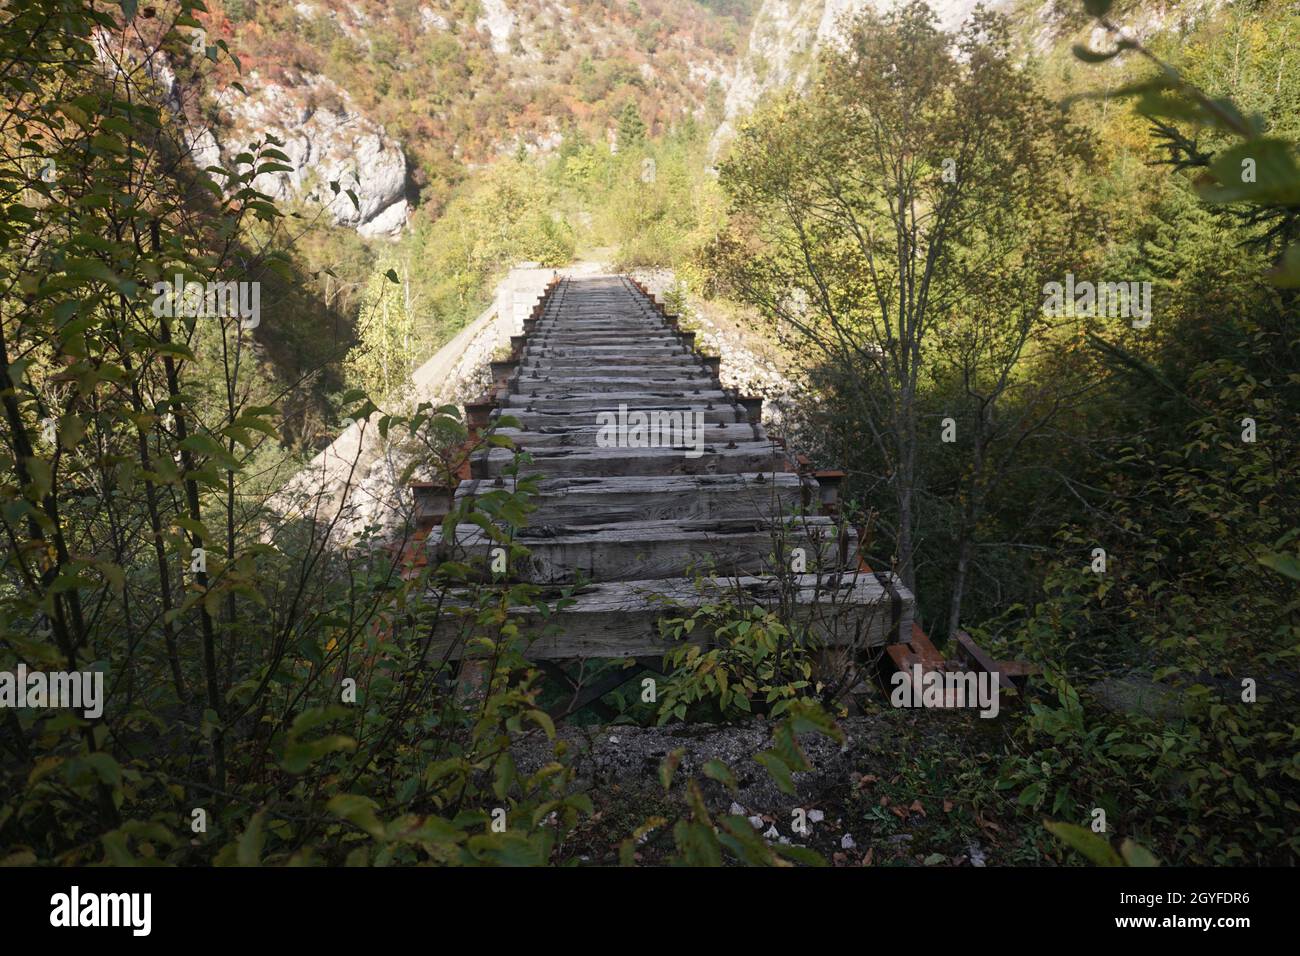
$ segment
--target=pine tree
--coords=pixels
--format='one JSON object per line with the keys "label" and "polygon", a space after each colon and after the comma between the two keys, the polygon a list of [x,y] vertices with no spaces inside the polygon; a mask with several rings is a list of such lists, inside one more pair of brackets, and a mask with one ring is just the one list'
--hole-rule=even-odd
{"label": "pine tree", "polygon": [[629,148],[640,145],[645,139],[646,126],[641,117],[635,101],[629,101],[620,114],[618,124],[618,144],[621,149]]}

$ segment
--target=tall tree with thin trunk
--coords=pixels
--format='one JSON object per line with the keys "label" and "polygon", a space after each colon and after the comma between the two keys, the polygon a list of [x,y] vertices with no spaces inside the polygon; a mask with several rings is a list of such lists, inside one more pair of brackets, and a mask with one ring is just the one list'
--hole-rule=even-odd
{"label": "tall tree with thin trunk", "polygon": [[[969,367],[979,369],[982,389],[991,347],[1015,365],[1023,348],[1006,349],[1007,333],[1022,346],[1036,335],[1043,277],[1056,275],[1078,214],[1070,179],[1085,146],[1056,107],[1036,91],[1032,75],[1013,62],[1005,19],[979,10],[958,35],[942,32],[927,5],[917,2],[883,15],[869,12],[844,25],[843,40],[824,56],[814,87],[771,102],[743,128],[719,175],[732,209],[729,226],[709,252],[724,287],[760,308],[790,334],[810,363],[838,367],[860,419],[892,489],[896,571],[910,588],[915,582],[919,450],[924,442],[940,442],[940,423],[923,420],[921,395],[933,382],[938,354],[945,347],[975,348]],[[943,337],[975,316],[999,316],[1004,331],[988,336]]]}

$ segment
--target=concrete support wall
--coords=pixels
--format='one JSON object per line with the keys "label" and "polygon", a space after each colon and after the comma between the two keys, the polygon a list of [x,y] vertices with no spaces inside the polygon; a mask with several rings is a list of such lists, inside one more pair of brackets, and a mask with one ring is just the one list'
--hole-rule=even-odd
{"label": "concrete support wall", "polygon": [[510,336],[522,333],[523,323],[540,297],[546,286],[559,270],[538,266],[534,263],[523,263],[513,269],[497,288],[494,306],[497,316],[502,317],[509,331],[505,332],[507,343]]}
{"label": "concrete support wall", "polygon": [[[341,531],[358,530],[369,521],[385,522],[387,514],[402,506],[407,489],[392,487],[401,470],[378,430],[378,414],[348,427],[291,480],[271,504],[285,516],[315,515],[318,520],[329,520],[342,509],[347,509],[339,523]],[[523,322],[551,279],[569,271],[540,267],[529,262],[512,269],[496,287],[492,304],[413,373],[408,391],[386,411],[413,410],[421,401],[437,405],[460,403],[477,395],[487,378],[487,366],[497,351],[509,348],[511,335],[522,333]]]}

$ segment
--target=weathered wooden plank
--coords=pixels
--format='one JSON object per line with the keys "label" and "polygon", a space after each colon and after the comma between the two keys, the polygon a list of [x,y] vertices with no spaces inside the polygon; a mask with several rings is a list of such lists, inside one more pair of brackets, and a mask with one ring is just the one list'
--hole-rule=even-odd
{"label": "weathered wooden plank", "polygon": [[530,326],[529,342],[536,342],[550,340],[569,340],[578,345],[586,345],[598,340],[610,340],[618,337],[653,336],[659,338],[677,338],[680,334],[678,330],[661,322],[647,321],[613,322],[577,324],[562,322]]}
{"label": "weathered wooden plank", "polygon": [[701,364],[682,363],[677,367],[617,368],[610,372],[601,372],[592,367],[582,370],[556,372],[549,367],[538,367],[519,374],[517,380],[521,386],[538,387],[545,385],[573,392],[604,390],[610,385],[620,385],[622,391],[659,390],[692,391],[697,388],[717,391],[717,382]]}
{"label": "weathered wooden plank", "polygon": [[[516,446],[524,449],[562,447],[595,447],[599,438],[609,435],[609,431],[597,423],[571,427],[557,426],[531,431],[508,428],[499,428],[497,434],[513,439]],[[767,437],[761,425],[745,423],[719,423],[711,425],[705,423],[702,437],[706,444],[725,444],[731,441],[766,441]],[[691,429],[695,428],[695,419],[691,417],[682,418],[679,414],[673,421]],[[663,412],[668,416],[675,413]]]}
{"label": "weathered wooden plank", "polygon": [[535,334],[606,334],[629,328],[652,330],[660,334],[673,333],[677,330],[658,317],[610,317],[580,321],[574,321],[563,318],[543,319],[531,327]]}
{"label": "weathered wooden plank", "polygon": [[[768,442],[744,442],[734,448],[704,443],[697,457],[687,457],[688,449],[672,448],[548,449],[543,448],[529,452],[534,461],[520,466],[520,474],[549,476],[570,475],[691,475],[782,470],[785,455]],[[489,478],[502,474],[514,462],[515,452],[497,448],[475,453],[471,460],[474,477]]]}
{"label": "weathered wooden plank", "polygon": [[544,332],[555,331],[571,331],[608,330],[631,326],[643,326],[666,330],[670,328],[664,318],[656,313],[613,314],[594,315],[578,318],[560,315],[541,318],[533,327],[538,331]]}
{"label": "weathered wooden plank", "polygon": [[[777,573],[797,567],[799,571],[827,572],[852,568],[857,546],[856,532],[848,528],[838,528],[830,518],[817,516],[789,518],[775,523],[759,519],[648,521],[574,527],[532,526],[521,531],[516,540],[531,552],[509,569],[511,578],[545,584],[666,578],[702,573],[731,575]],[[488,566],[491,548],[498,547],[479,526],[466,524],[457,527],[454,542],[440,547],[450,555]]]}
{"label": "weathered wooden plank", "polygon": [[571,321],[562,319],[538,322],[532,327],[535,335],[543,336],[554,335],[608,335],[631,329],[639,329],[663,335],[673,333],[673,329],[661,319],[646,317],[640,318],[612,319],[585,321]]}
{"label": "weathered wooden plank", "polygon": [[634,340],[621,343],[590,345],[583,344],[543,346],[531,353],[531,357],[541,358],[551,356],[570,356],[595,360],[603,356],[644,355],[653,355],[668,352],[688,354],[686,347],[677,339],[644,344]]}
{"label": "weathered wooden plank", "polygon": [[[573,601],[558,618],[544,618],[534,607],[513,609],[529,639],[525,654],[536,659],[582,659],[660,655],[672,644],[660,635],[659,620],[678,616],[703,604],[729,600],[740,605],[780,605],[783,585],[773,579],[744,576],[732,579],[722,578],[647,580],[587,585],[572,592]],[[911,632],[915,598],[894,576],[862,574],[792,576],[787,588],[794,620],[807,628],[809,635],[827,646],[865,648],[899,640]],[[552,608],[562,591],[544,591],[541,596]],[[439,653],[446,651],[446,635],[434,634],[434,644]],[[712,634],[692,633],[692,639],[706,644]],[[459,649],[449,651],[454,658]]]}
{"label": "weathered wooden plank", "polygon": [[505,397],[505,405],[510,408],[523,408],[541,412],[580,411],[598,412],[617,408],[619,404],[625,404],[629,409],[670,408],[684,408],[690,406],[724,403],[733,408],[730,397],[719,389],[688,390],[672,389],[656,389],[603,393],[599,395],[584,394],[580,390],[557,387],[547,395],[531,396],[511,394]]}
{"label": "weathered wooden plank", "polygon": [[525,354],[520,367],[528,372],[547,370],[561,371],[572,370],[590,370],[599,372],[632,368],[676,368],[699,369],[701,364],[695,356],[685,353],[675,354],[664,353],[644,356],[612,355],[602,357],[598,363],[590,358],[574,357],[535,359]]}
{"label": "weathered wooden plank", "polygon": [[608,330],[628,326],[643,326],[669,329],[663,317],[655,313],[637,313],[614,315],[607,313],[576,317],[557,314],[543,316],[534,324],[534,328],[539,331],[574,330]]}
{"label": "weathered wooden plank", "polygon": [[512,380],[512,394],[542,397],[558,392],[572,394],[589,394],[622,393],[642,389],[662,389],[680,391],[692,394],[715,390],[715,380],[702,373],[690,377],[647,374],[640,376],[607,377],[550,375],[545,377],[517,376]]}
{"label": "weathered wooden plank", "polygon": [[679,345],[674,347],[663,346],[643,347],[629,346],[625,348],[598,351],[578,348],[554,348],[546,350],[526,352],[521,359],[521,366],[531,369],[543,369],[547,367],[580,364],[590,368],[632,363],[640,364],[644,361],[655,360],[661,364],[683,363],[694,364],[699,362],[698,354]]}
{"label": "weathered wooden plank", "polygon": [[[540,369],[553,365],[581,363],[587,367],[608,367],[606,359],[639,358],[658,358],[662,360],[670,359],[679,363],[698,366],[702,364],[697,353],[689,351],[681,344],[671,345],[641,344],[646,340],[635,340],[616,351],[588,352],[585,347],[569,346],[528,346],[521,353],[521,363],[529,368]],[[638,352],[629,354],[633,347],[638,348]]]}
{"label": "weathered wooden plank", "polygon": [[583,369],[618,369],[614,374],[623,375],[629,371],[650,373],[660,366],[677,366],[697,372],[704,367],[700,356],[679,346],[674,348],[641,348],[629,346],[620,350],[596,352],[585,349],[550,349],[543,355],[536,352],[525,352],[521,358],[520,367],[545,374],[550,370],[578,366]]}
{"label": "weathered wooden plank", "polygon": [[630,366],[590,366],[579,368],[560,368],[550,365],[521,369],[517,380],[520,386],[536,387],[545,384],[576,390],[589,383],[620,382],[624,385],[623,391],[636,391],[644,388],[682,390],[707,389],[712,391],[718,388],[717,382],[701,363],[680,362],[672,364],[647,365],[639,370]]}
{"label": "weathered wooden plank", "polygon": [[[529,410],[528,406],[512,406],[493,414],[493,421],[507,416],[522,425],[524,430],[533,431],[555,427],[576,427],[593,426],[599,424],[597,417],[599,411],[617,411],[618,402],[610,406],[584,409],[551,411],[534,409]],[[628,404],[629,409],[690,413],[694,417],[695,412],[701,414],[706,424],[721,423],[740,423],[748,420],[739,405],[720,402],[711,404],[698,402],[691,404]]]}
{"label": "weathered wooden plank", "polygon": [[555,348],[585,348],[597,346],[638,345],[644,347],[664,345],[681,345],[680,339],[666,328],[632,327],[614,330],[583,332],[561,331],[549,333],[535,333],[527,337],[527,347],[531,350]]}
{"label": "weathered wooden plank", "polygon": [[[530,497],[529,526],[554,525],[574,526],[653,520],[747,518],[772,518],[794,514],[802,505],[803,485],[808,481],[791,472],[683,476],[563,477],[540,480],[537,494]],[[461,483],[455,495],[458,502],[497,487],[513,491],[516,479],[504,476],[499,487],[494,480],[470,480]]]}
{"label": "weathered wooden plank", "polygon": [[562,320],[542,321],[531,327],[535,336],[566,335],[575,336],[594,335],[611,335],[630,330],[641,330],[660,335],[675,334],[675,330],[661,319],[653,318],[629,319],[631,318],[580,322]]}

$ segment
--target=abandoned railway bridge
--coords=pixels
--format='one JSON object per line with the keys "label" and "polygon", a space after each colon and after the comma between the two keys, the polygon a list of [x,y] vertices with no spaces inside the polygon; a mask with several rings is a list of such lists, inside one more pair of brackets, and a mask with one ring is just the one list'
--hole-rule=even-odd
{"label": "abandoned railway bridge", "polygon": [[[690,332],[637,282],[623,275],[554,279],[511,340],[511,357],[492,363],[493,388],[465,409],[472,440],[488,429],[512,439],[515,449],[480,443],[469,454],[467,474],[439,506],[423,509],[430,524],[490,488],[514,488],[516,451],[526,452],[517,477],[537,476],[535,508],[517,539],[530,556],[509,570],[511,579],[572,589],[572,602],[554,619],[520,607],[525,633],[531,632],[527,655],[552,675],[568,680],[558,662],[632,657],[652,668],[670,643],[660,632],[662,617],[723,600],[783,607],[823,648],[851,655],[911,640],[915,598],[892,573],[870,571],[858,556],[858,535],[835,515],[838,472],[816,471],[766,433],[761,422],[762,399],[742,397],[720,387],[720,357],[700,355]],[[432,534],[427,547],[453,550],[487,562],[495,541],[481,526],[461,523],[449,543]],[[575,687],[570,710],[593,703],[632,673],[621,671],[590,688]],[[640,432],[628,423],[681,423],[684,434],[663,441],[661,431]]]}

